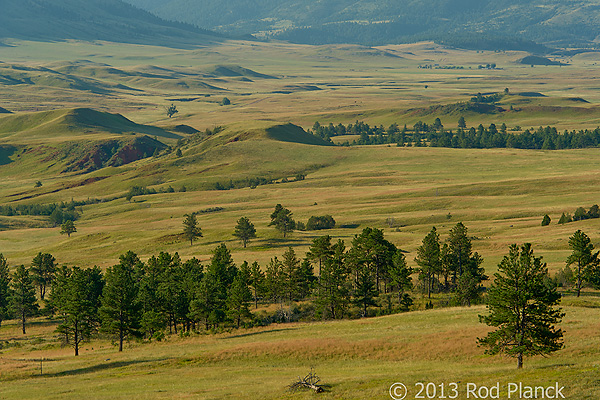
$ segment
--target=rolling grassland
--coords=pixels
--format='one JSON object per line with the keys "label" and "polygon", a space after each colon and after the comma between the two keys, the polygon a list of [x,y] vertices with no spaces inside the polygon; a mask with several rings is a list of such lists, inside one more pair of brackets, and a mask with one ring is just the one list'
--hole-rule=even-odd
{"label": "rolling grassland", "polygon": [[[448,129],[454,128],[461,114],[452,106],[477,94],[510,91],[498,104],[504,111],[488,114],[465,111],[468,126],[506,123],[511,130],[550,125],[563,130],[600,126],[600,96],[596,86],[598,53],[584,53],[558,59],[571,65],[563,67],[532,67],[515,62],[527,54],[462,51],[426,43],[372,48],[357,46],[304,46],[287,44],[231,41],[193,49],[77,42],[12,42],[0,48],[1,107],[14,113],[0,116],[0,206],[32,205],[99,199],[104,201],[77,206],[77,232],[67,238],[43,216],[0,216],[0,250],[12,266],[29,263],[38,252],[52,252],[60,265],[106,268],[116,263],[120,255],[131,249],[145,260],[163,250],[207,263],[214,248],[225,242],[236,263],[258,261],[262,266],[292,245],[302,257],[314,239],[324,233],[349,242],[366,227],[383,228],[386,238],[405,251],[410,267],[423,237],[435,225],[443,241],[457,222],[466,224],[475,250],[483,256],[486,273],[492,275],[510,243],[532,242],[536,255],[543,256],[552,274],[563,267],[569,252],[568,237],[580,228],[599,244],[600,219],[557,225],[560,214],[599,203],[600,165],[599,149],[549,151],[506,149],[460,149],[387,146],[327,146],[300,130],[315,123],[352,123],[360,119],[372,125],[431,123],[438,116]],[[517,372],[514,360],[485,356],[475,341],[488,331],[477,319],[486,307],[443,308],[361,320],[286,324],[187,337],[169,336],[163,342],[131,342],[122,354],[105,338],[86,343],[79,358],[60,345],[54,320],[36,319],[24,337],[15,321],[4,321],[0,330],[0,398],[140,398],[259,399],[312,398],[312,393],[288,393],[285,387],[312,367],[329,387],[324,399],[386,399],[390,384],[403,381],[413,392],[415,382],[501,384],[503,397],[510,381],[533,385],[562,384],[569,399],[598,399],[599,300],[588,291],[586,297],[563,299],[565,348],[549,358],[525,359],[525,369]],[[269,225],[269,216],[278,202],[292,211],[295,219],[306,223],[309,217],[331,214],[338,223],[333,231],[298,231],[284,239]],[[92,168],[90,162],[107,142],[110,156],[135,146],[144,155],[123,164],[106,159]],[[245,248],[232,236],[236,221],[244,215],[256,225],[258,237]],[[204,236],[192,245],[181,236],[183,216],[196,211]],[[143,186],[159,192],[125,199],[132,186]],[[244,183],[257,177],[273,181],[253,188]],[[164,107],[175,103],[180,113],[168,119]],[[437,65],[464,69],[421,69],[420,65]],[[544,213],[553,218],[550,226],[540,226]],[[215,190],[231,182],[239,186],[229,190]],[[197,133],[182,132],[180,125],[197,129]],[[220,106],[223,96],[231,99],[231,106]],[[494,70],[477,68],[490,63],[498,64]],[[424,300],[416,293],[420,309]]]}

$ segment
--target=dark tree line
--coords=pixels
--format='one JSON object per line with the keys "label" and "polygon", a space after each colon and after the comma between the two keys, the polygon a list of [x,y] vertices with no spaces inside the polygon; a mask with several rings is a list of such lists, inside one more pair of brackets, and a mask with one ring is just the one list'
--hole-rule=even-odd
{"label": "dark tree line", "polygon": [[[431,125],[420,121],[413,125],[410,129],[405,126],[401,129],[396,123],[387,128],[381,125],[372,127],[362,121],[346,126],[342,124],[323,126],[317,122],[309,132],[328,141],[334,136],[355,135],[360,137],[350,142],[346,142],[341,145],[362,145],[395,144],[402,146],[422,146],[456,148],[508,148],[552,150],[590,148],[600,146],[600,128],[593,129],[565,131],[561,133],[554,127],[547,126],[523,131],[508,131],[505,123],[499,127],[494,124],[485,127],[481,124],[476,127],[467,128],[462,116],[456,131],[445,129],[438,117]],[[494,100],[494,96],[480,96],[482,104]]]}
{"label": "dark tree line", "polygon": [[[481,301],[482,283],[487,278],[482,267],[482,258],[473,250],[467,229],[461,222],[451,229],[445,242],[441,242],[436,229],[432,228],[416,251],[416,269],[409,267],[404,252],[386,239],[381,229],[366,228],[347,245],[343,240],[334,241],[330,235],[316,237],[303,258],[291,247],[262,267],[256,262],[236,265],[227,246],[223,243],[215,249],[208,264],[203,265],[195,258],[184,261],[175,253],[162,252],[144,262],[134,253],[130,251],[120,256],[118,263],[103,272],[98,268],[58,267],[54,256],[40,252],[33,260],[30,268],[21,265],[10,274],[7,260],[0,253],[0,322],[10,318],[19,319],[24,334],[27,319],[40,314],[40,305],[44,305],[42,312],[59,320],[57,331],[63,339],[78,354],[81,343],[99,334],[114,338],[122,352],[125,342],[131,338],[160,339],[167,333],[182,334],[200,330],[213,331],[231,327],[262,325],[275,321],[354,318],[408,311],[412,304],[413,274],[418,274],[420,288],[428,295],[439,292],[450,293],[454,305],[468,305]],[[573,252],[566,261],[565,270],[574,267],[570,275],[578,295],[586,285],[600,287],[600,262],[589,237],[578,230],[568,241]],[[538,271],[547,288],[556,288],[558,282],[549,279],[545,266]],[[278,306],[275,315],[266,312],[273,303]],[[261,303],[266,309],[253,313],[250,308],[258,309]],[[522,257],[509,255],[510,260]]]}

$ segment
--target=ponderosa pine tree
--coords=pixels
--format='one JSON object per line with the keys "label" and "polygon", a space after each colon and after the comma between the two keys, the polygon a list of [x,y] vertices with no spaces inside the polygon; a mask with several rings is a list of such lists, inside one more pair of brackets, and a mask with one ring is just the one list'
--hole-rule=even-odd
{"label": "ponderosa pine tree", "polygon": [[347,309],[350,298],[350,288],[348,282],[349,271],[345,261],[346,256],[345,245],[342,240],[338,240],[338,242],[332,246],[332,256],[324,260],[318,284],[319,288],[316,294],[315,304],[324,319],[333,319],[342,318]]}
{"label": "ponderosa pine tree", "polygon": [[9,314],[10,300],[10,283],[11,281],[8,263],[5,257],[0,252],[0,326],[4,320],[8,318]]}
{"label": "ponderosa pine tree", "polygon": [[282,261],[282,277],[283,279],[285,296],[289,302],[298,296],[298,289],[300,282],[300,275],[299,277],[301,261],[297,257],[294,249],[290,246],[287,251],[283,254]]}
{"label": "ponderosa pine tree", "polygon": [[375,298],[379,295],[379,291],[376,289],[373,277],[372,278],[371,271],[364,264],[356,273],[353,295],[353,303],[361,308],[361,317],[367,317],[367,307],[377,305]]}
{"label": "ponderosa pine tree", "polygon": [[247,217],[243,217],[238,220],[233,235],[239,239],[242,243],[245,249],[251,238],[256,238],[256,230],[254,226]]}
{"label": "ponderosa pine tree", "polygon": [[236,327],[239,329],[242,319],[251,317],[252,315],[249,309],[249,304],[252,299],[252,295],[248,287],[248,283],[244,274],[238,273],[234,279],[228,292],[227,303],[227,317],[236,322]]}
{"label": "ponderosa pine tree", "polygon": [[72,220],[67,220],[62,223],[61,228],[61,234],[67,234],[69,238],[71,234],[77,232],[77,230]]}
{"label": "ponderosa pine tree", "polygon": [[251,287],[255,304],[255,308],[258,308],[258,299],[262,297],[264,292],[265,278],[265,274],[261,269],[259,264],[255,261],[250,268],[249,285]]}
{"label": "ponderosa pine tree", "polygon": [[12,285],[11,296],[11,309],[14,315],[21,319],[22,333],[26,335],[26,319],[34,314],[39,308],[35,294],[35,290],[29,270],[22,265],[16,269],[12,278],[11,287]]}
{"label": "ponderosa pine tree", "polygon": [[593,276],[597,274],[596,270],[600,267],[599,252],[593,253],[594,247],[590,239],[585,233],[578,229],[569,239],[569,246],[572,251],[566,262],[568,267],[569,266],[575,265],[576,269],[574,271],[577,297],[580,297],[581,290],[583,283]]}
{"label": "ponderosa pine tree", "polygon": [[415,257],[415,261],[419,266],[419,279],[421,280],[429,298],[431,298],[431,294],[433,287],[434,277],[441,269],[440,248],[439,237],[435,227],[433,227],[429,234],[422,240],[422,245],[417,248],[417,256]]}
{"label": "ponderosa pine tree", "polygon": [[107,333],[115,335],[118,339],[119,343],[119,351],[123,351],[123,343],[129,336],[140,336],[139,332],[141,315],[141,308],[138,299],[138,288],[134,270],[131,266],[123,264],[118,264],[106,270],[105,279],[105,286],[103,290],[102,299],[100,310],[101,324],[102,322],[101,330]]}
{"label": "ponderosa pine tree", "polygon": [[314,239],[312,244],[306,256],[308,260],[318,265],[318,275],[320,275],[322,267],[323,262],[328,259],[333,255],[333,251],[331,241],[331,236],[325,235]]}
{"label": "ponderosa pine tree", "polygon": [[81,343],[89,339],[92,334],[96,332],[99,322],[99,317],[98,312],[101,292],[102,278],[99,268],[84,270],[77,267],[73,267],[64,275],[68,278],[63,280],[54,288],[58,292],[55,296],[54,290],[52,296],[54,306],[58,312],[64,319],[62,323],[57,327],[57,332],[61,333],[67,339],[66,341],[74,348],[75,356],[79,356],[79,348]]}
{"label": "ponderosa pine tree", "polygon": [[293,220],[291,211],[285,208],[281,204],[277,204],[274,211],[271,215],[271,222],[268,226],[273,226],[282,233],[284,238],[285,238],[287,234],[292,232],[296,227],[296,222]]}
{"label": "ponderosa pine tree", "polygon": [[414,272],[412,268],[408,267],[405,256],[401,250],[397,250],[393,257],[391,267],[389,271],[390,280],[390,284],[393,290],[397,290],[398,294],[398,299],[401,309],[404,309],[403,304],[407,303],[410,298],[410,296],[404,291],[409,290],[413,287],[411,275]]}
{"label": "ponderosa pine tree", "polygon": [[185,239],[190,241],[190,244],[193,245],[193,241],[198,237],[202,237],[202,233],[201,229],[198,225],[198,223],[195,212],[190,214],[185,214],[184,216],[183,227],[184,225],[183,234]]}
{"label": "ponderosa pine tree", "polygon": [[523,367],[523,356],[547,355],[562,348],[562,340],[563,332],[554,326],[561,321],[564,315],[558,305],[561,297],[554,286],[549,284],[546,264],[542,262],[541,257],[534,257],[531,244],[527,243],[520,247],[515,244],[511,245],[509,251],[498,266],[499,272],[495,274],[495,279],[488,292],[488,315],[479,317],[481,322],[496,328],[485,337],[478,340],[479,345],[487,347],[486,353],[491,354],[502,353],[517,359],[519,369]]}
{"label": "ponderosa pine tree", "polygon": [[33,259],[32,261],[30,270],[34,284],[38,285],[41,300],[44,300],[47,288],[51,286],[56,270],[56,260],[51,254],[39,252]]}

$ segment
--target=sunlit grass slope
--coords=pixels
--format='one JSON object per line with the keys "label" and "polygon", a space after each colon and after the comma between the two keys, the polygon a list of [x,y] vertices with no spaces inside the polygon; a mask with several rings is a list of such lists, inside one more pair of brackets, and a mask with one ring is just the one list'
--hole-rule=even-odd
{"label": "sunlit grass slope", "polygon": [[[0,328],[0,339],[22,343],[22,347],[11,347],[4,351],[0,360],[3,399],[41,398],[61,399],[68,398],[113,399],[140,398],[156,399],[171,398],[226,399],[313,399],[313,393],[289,393],[286,388],[298,375],[305,376],[312,367],[329,389],[322,398],[341,399],[386,399],[391,383],[404,382],[415,396],[415,382],[443,384],[457,382],[461,386],[459,399],[466,399],[466,383],[492,386],[499,382],[505,399],[507,384],[514,382],[532,386],[560,384],[565,387],[564,393],[570,400],[595,399],[600,395],[597,379],[600,372],[597,358],[598,338],[598,301],[579,302],[569,298],[564,309],[567,314],[561,327],[565,330],[565,348],[548,358],[526,358],[524,370],[517,371],[514,359],[487,356],[476,345],[476,339],[485,335],[488,328],[478,323],[478,315],[486,312],[484,307],[440,309],[353,321],[284,324],[214,335],[193,335],[188,338],[169,337],[165,342],[148,344],[131,343],[121,355],[106,341],[95,341],[85,346],[79,357],[73,357],[71,348],[60,348],[51,337],[51,326],[39,322],[30,329],[31,334],[23,341],[14,322]],[[39,376],[39,360],[45,358],[43,376]]]}

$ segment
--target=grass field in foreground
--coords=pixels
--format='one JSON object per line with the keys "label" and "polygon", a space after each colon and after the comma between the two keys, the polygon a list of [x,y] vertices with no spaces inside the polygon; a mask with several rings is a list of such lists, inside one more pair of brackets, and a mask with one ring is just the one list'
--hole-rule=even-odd
{"label": "grass field in foreground", "polygon": [[[5,350],[0,358],[1,395],[3,399],[64,398],[119,399],[136,398],[159,399],[185,398],[204,399],[313,399],[314,393],[289,393],[286,388],[298,375],[306,375],[312,367],[330,389],[319,398],[344,399],[387,399],[389,385],[403,381],[415,396],[415,382],[460,383],[460,399],[466,399],[465,390],[467,382],[490,386],[501,383],[501,398],[506,398],[506,384],[514,382],[532,386],[565,385],[564,393],[569,400],[598,399],[600,368],[597,357],[600,302],[596,299],[581,301],[567,297],[564,309],[567,314],[561,327],[565,330],[565,348],[548,358],[526,358],[524,370],[517,371],[515,359],[487,356],[476,345],[476,338],[486,334],[488,328],[478,322],[477,315],[487,312],[484,307],[438,309],[363,320],[282,324],[215,335],[193,335],[187,338],[171,336],[163,343],[139,344],[133,343],[120,354],[107,342],[95,341],[85,346],[80,357],[73,357],[71,348],[60,349],[50,338],[51,327],[38,321],[24,347]],[[13,323],[0,328],[0,340],[19,340],[18,327]],[[39,376],[39,360],[42,356],[44,376]]]}

